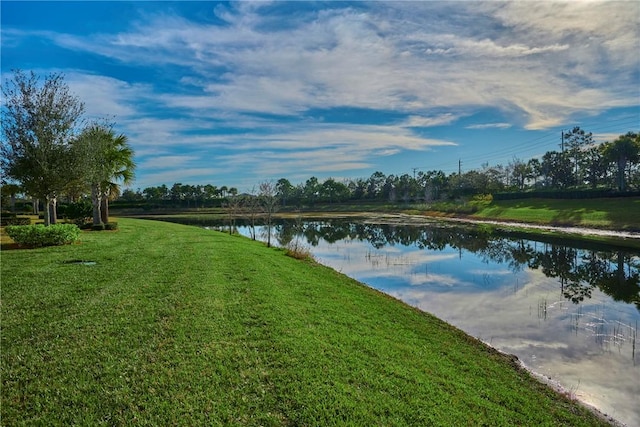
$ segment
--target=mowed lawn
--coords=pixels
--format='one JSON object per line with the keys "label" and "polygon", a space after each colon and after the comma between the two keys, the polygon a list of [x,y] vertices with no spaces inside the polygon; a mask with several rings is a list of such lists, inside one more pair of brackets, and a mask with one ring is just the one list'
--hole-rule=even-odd
{"label": "mowed lawn", "polygon": [[580,406],[537,382],[509,356],[501,355],[441,321],[319,265],[287,257],[284,252],[244,238],[177,224],[120,218],[118,232],[83,232],[81,243],[69,246],[2,251],[1,425],[221,425],[328,426],[335,425],[480,426],[588,426],[606,424]]}
{"label": "mowed lawn", "polygon": [[640,230],[640,198],[609,198],[606,199],[566,200],[544,199],[524,199],[508,201],[494,201],[472,216],[485,219],[507,220],[541,224],[566,225],[624,230]]}

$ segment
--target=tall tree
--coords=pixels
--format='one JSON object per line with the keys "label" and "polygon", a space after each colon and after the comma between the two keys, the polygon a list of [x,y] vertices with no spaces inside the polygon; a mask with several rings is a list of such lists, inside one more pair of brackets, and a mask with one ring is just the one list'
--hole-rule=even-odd
{"label": "tall tree", "polygon": [[508,168],[510,169],[511,175],[510,186],[515,186],[522,192],[525,188],[527,181],[531,178],[532,174],[531,168],[529,164],[522,161],[516,157],[509,163]]}
{"label": "tall tree", "polygon": [[581,167],[584,172],[584,178],[586,183],[593,189],[597,188],[607,174],[608,167],[608,163],[603,154],[603,146],[596,146],[588,149],[584,152],[581,163]]}
{"label": "tall tree", "polygon": [[396,201],[398,182],[398,177],[392,174],[387,176],[386,177],[382,189],[382,193],[385,199],[391,202],[395,202]]}
{"label": "tall tree", "polygon": [[368,178],[367,183],[367,194],[370,199],[374,199],[381,198],[383,193],[383,188],[385,183],[386,177],[382,172],[376,171]]}
{"label": "tall tree", "polygon": [[317,200],[320,193],[320,187],[321,185],[316,176],[311,176],[305,183],[303,192],[304,198],[306,202],[313,206]]}
{"label": "tall tree", "polygon": [[218,197],[219,192],[218,191],[217,187],[211,184],[207,184],[203,187],[205,199],[209,201],[211,201]]}
{"label": "tall tree", "polygon": [[575,182],[572,170],[571,160],[566,152],[561,152],[549,151],[542,156],[541,169],[545,179],[545,185],[550,187],[563,189],[571,185]]}
{"label": "tall tree", "polygon": [[349,180],[347,185],[351,194],[352,194],[352,198],[356,200],[360,200],[364,198],[366,194],[367,188],[367,181],[362,178],[358,178],[354,180]]}
{"label": "tall tree", "polygon": [[420,171],[418,174],[418,180],[423,189],[426,201],[439,199],[441,191],[447,186],[447,176],[441,171],[431,170],[433,171],[424,172]]}
{"label": "tall tree", "polygon": [[537,181],[538,179],[542,174],[542,165],[539,159],[537,158],[531,158],[527,163],[528,167],[531,172],[531,178],[533,179],[534,183],[534,187],[536,187],[538,183]]}
{"label": "tall tree", "polygon": [[348,199],[349,195],[349,189],[344,183],[338,182],[332,178],[329,178],[320,185],[319,190],[319,195],[322,200],[330,203],[342,201]]}
{"label": "tall tree", "polygon": [[61,74],[49,74],[42,83],[36,73],[27,74],[17,69],[11,80],[7,80],[2,87],[4,102],[2,106],[2,142],[1,149],[3,169],[7,176],[21,183],[26,192],[33,196],[46,201],[45,226],[56,222],[56,199],[75,178],[76,170],[68,166],[74,162],[70,143],[75,133],[84,110],[84,104],[75,96],[71,94]]}
{"label": "tall tree", "polygon": [[415,197],[417,188],[416,180],[408,174],[402,174],[398,179],[398,191],[400,196],[405,204],[409,202],[410,198]]}
{"label": "tall tree", "polygon": [[284,178],[280,178],[276,183],[276,192],[279,199],[280,199],[283,206],[286,206],[289,199],[292,195],[294,190],[293,186],[288,179]]}
{"label": "tall tree", "polygon": [[618,189],[625,192],[626,188],[625,170],[628,163],[638,162],[640,158],[640,135],[629,131],[627,134],[619,136],[617,139],[610,143],[605,143],[603,150],[604,155],[609,161],[617,163],[617,179]]}
{"label": "tall tree", "polygon": [[580,174],[579,166],[584,150],[595,144],[594,143],[592,133],[588,133],[579,127],[574,127],[571,131],[564,133],[563,138],[564,145],[566,146],[568,155],[573,158],[574,164],[574,183],[579,186],[583,183]]}

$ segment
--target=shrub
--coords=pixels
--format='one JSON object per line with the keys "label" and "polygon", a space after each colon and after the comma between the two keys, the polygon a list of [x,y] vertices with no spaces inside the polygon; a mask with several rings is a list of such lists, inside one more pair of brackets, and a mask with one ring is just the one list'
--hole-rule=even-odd
{"label": "shrub", "polygon": [[23,225],[28,225],[32,224],[30,218],[20,217],[16,217],[14,218],[8,218],[6,221],[6,225],[10,226]]}
{"label": "shrub", "polygon": [[40,223],[35,225],[26,225],[8,226],[5,230],[10,237],[20,246],[35,247],[51,246],[69,244],[76,242],[80,235],[80,230],[76,225],[70,224],[56,224],[46,227]]}
{"label": "shrub", "polygon": [[467,203],[438,202],[430,205],[430,209],[441,212],[463,214],[473,214],[479,210],[478,206],[473,204]]}
{"label": "shrub", "polygon": [[105,230],[105,225],[104,223],[100,223],[98,224],[93,224],[91,225],[91,229],[94,231],[101,231]]}
{"label": "shrub", "polygon": [[10,221],[16,218],[16,213],[11,213],[3,212],[0,216],[0,224],[1,226],[10,225]]}
{"label": "shrub", "polygon": [[296,259],[303,260],[311,259],[312,260],[314,259],[309,248],[304,245],[297,240],[291,242],[285,247],[286,255]]}
{"label": "shrub", "polygon": [[68,219],[72,220],[75,224],[80,225],[90,221],[93,215],[93,208],[91,203],[87,201],[80,201],[75,203],[71,203],[65,206],[64,205],[63,213]]}
{"label": "shrub", "polygon": [[104,224],[104,229],[113,231],[114,230],[118,230],[118,223],[116,222],[111,222]]}
{"label": "shrub", "polygon": [[478,194],[473,196],[472,200],[472,204],[473,202],[478,203],[491,204],[493,200],[493,198],[492,194]]}

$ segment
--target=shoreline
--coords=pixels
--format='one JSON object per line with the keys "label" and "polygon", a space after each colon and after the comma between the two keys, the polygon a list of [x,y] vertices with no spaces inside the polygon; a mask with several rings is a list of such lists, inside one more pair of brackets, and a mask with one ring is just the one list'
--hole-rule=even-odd
{"label": "shoreline", "polygon": [[[517,228],[540,231],[546,231],[565,234],[577,234],[583,236],[608,237],[627,239],[640,239],[640,232],[580,227],[576,226],[563,226],[545,225],[512,221],[506,221],[486,219],[477,219],[465,217],[417,215],[415,214],[397,213],[357,212],[333,212],[329,213],[321,212],[306,212],[295,215],[304,218],[363,218],[369,222],[376,222],[388,224],[407,225],[419,225],[437,222],[448,222],[479,225],[491,225]],[[285,214],[277,214],[278,217],[285,218],[291,218],[295,216],[286,212]]]}

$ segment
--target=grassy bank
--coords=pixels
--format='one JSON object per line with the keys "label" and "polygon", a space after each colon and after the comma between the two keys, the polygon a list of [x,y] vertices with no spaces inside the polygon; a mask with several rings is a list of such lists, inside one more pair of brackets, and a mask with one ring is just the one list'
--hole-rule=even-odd
{"label": "grassy bank", "polygon": [[120,218],[118,232],[84,232],[81,244],[28,250],[2,250],[1,416],[3,425],[37,424],[42,425],[467,425],[603,425],[592,414],[532,379],[529,374],[517,368],[513,359],[492,350],[441,321],[319,265],[286,257],[283,252],[240,237],[169,223]]}
{"label": "grassy bank", "polygon": [[593,228],[640,231],[640,198],[612,198],[610,199],[567,200],[537,199],[502,201],[494,201],[486,205],[481,205],[479,210],[470,216],[479,219],[491,219],[522,222],[549,225],[574,226]]}

